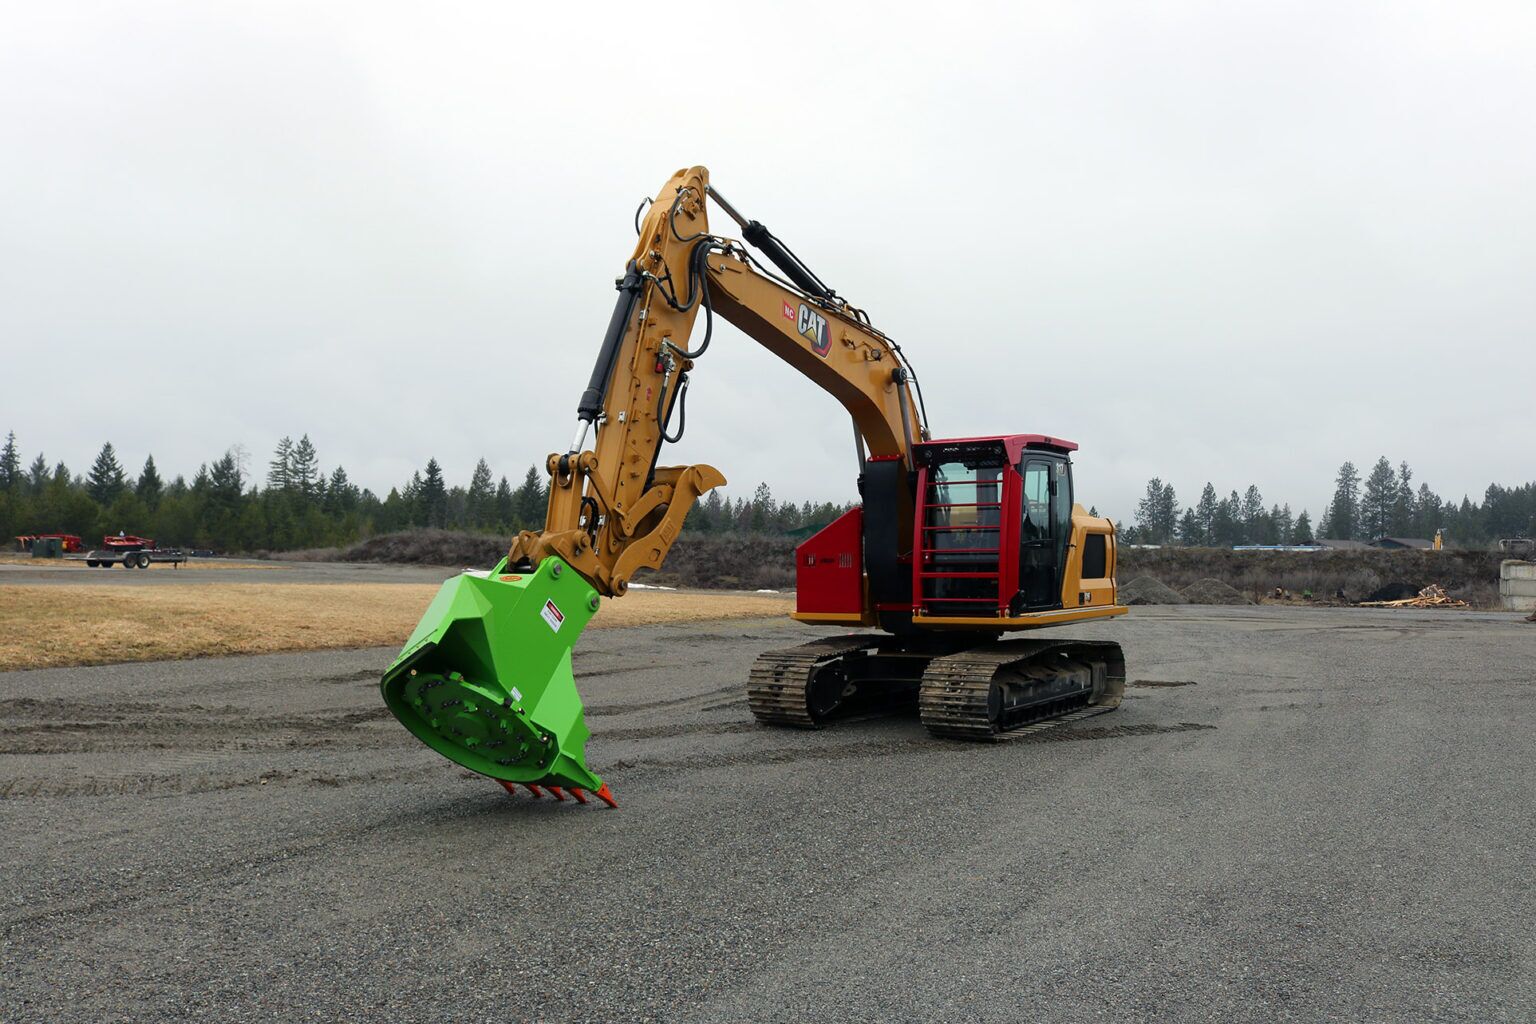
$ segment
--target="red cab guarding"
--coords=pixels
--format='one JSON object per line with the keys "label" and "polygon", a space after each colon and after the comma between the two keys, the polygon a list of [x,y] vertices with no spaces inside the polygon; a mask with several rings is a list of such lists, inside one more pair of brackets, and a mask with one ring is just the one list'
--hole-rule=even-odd
{"label": "red cab guarding", "polygon": [[862,508],[856,506],[798,546],[796,552],[797,611],[801,613],[826,613],[861,614],[863,610]]}

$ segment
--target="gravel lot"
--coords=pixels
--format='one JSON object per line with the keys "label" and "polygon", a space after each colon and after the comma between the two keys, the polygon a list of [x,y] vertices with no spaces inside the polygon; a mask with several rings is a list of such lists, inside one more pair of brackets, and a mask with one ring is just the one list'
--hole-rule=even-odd
{"label": "gravel lot", "polygon": [[419,747],[381,708],[375,683],[394,651],[376,649],[0,674],[0,1019],[7,1021],[225,1020],[236,1021],[1528,1021],[1536,1016],[1536,713],[1536,627],[1501,614],[1181,607],[1148,609],[1073,632],[1122,641],[1134,680],[1120,711],[1033,737],[985,747],[930,740],[915,720],[864,721],[813,734],[757,728],[744,707],[742,683],[755,654],[819,634],[778,620],[594,631],[579,646],[576,668],[592,714],[591,764],[613,784],[619,811],[507,795]]}

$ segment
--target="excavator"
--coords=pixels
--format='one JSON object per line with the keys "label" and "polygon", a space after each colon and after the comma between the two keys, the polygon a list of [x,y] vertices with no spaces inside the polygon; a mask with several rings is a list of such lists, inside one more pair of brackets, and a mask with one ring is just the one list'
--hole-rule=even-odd
{"label": "excavator", "polygon": [[[1079,639],[1003,639],[1006,634],[1118,616],[1113,523],[1087,513],[1074,494],[1070,440],[1023,432],[943,440],[931,437],[920,382],[896,342],[823,281],[762,223],[745,218],[712,186],[704,166],[681,169],[636,214],[637,243],[617,282],[618,298],[578,405],[574,438],[548,459],[549,495],[544,529],[519,533],[505,558],[489,571],[469,571],[446,582],[380,683],[384,702],[406,729],[445,757],[516,792],[617,805],[610,787],[586,765],[587,728],[572,669],[571,648],[604,599],[622,597],[638,572],[662,566],[696,500],[726,480],[712,465],[660,466],[662,447],[683,437],[690,379],[707,360],[716,316],[733,325],[841,403],[853,419],[860,503],[797,546],[795,621],[855,631],[761,654],[744,686],[750,711],[764,725],[818,729],[844,718],[913,708],[935,736],[984,741],[1109,711],[1119,705],[1125,682],[1124,655],[1116,642]],[[740,240],[711,232],[706,210],[711,202],[740,228]]]}

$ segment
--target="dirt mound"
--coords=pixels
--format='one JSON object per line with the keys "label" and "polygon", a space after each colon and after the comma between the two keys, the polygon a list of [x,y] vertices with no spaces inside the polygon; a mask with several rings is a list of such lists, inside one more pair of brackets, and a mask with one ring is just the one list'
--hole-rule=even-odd
{"label": "dirt mound", "polygon": [[1118,588],[1120,603],[1131,606],[1138,605],[1174,605],[1189,603],[1185,597],[1155,578],[1148,576],[1139,576]]}
{"label": "dirt mound", "polygon": [[505,555],[511,538],[457,531],[423,529],[375,536],[342,551],[340,560],[455,566],[491,566]]}
{"label": "dirt mound", "polygon": [[1222,581],[1214,578],[1204,578],[1185,587],[1181,592],[1188,603],[1210,605],[1240,605],[1253,604],[1252,600]]}
{"label": "dirt mound", "polygon": [[[788,591],[795,587],[794,540],[784,536],[745,533],[711,534],[690,532],[680,538],[661,571],[642,570],[635,581],[672,587]],[[416,529],[375,536],[345,548],[331,548],[269,554],[276,559],[298,561],[350,561],[418,564],[435,566],[488,568],[505,556],[512,541],[510,536],[430,529]]]}
{"label": "dirt mound", "polygon": [[1484,608],[1500,607],[1497,589],[1501,553],[1469,550],[1436,551],[1367,549],[1355,550],[1265,551],[1178,547],[1143,548],[1128,546],[1117,548],[1117,569],[1122,579],[1149,574],[1177,589],[1206,578],[1217,578],[1245,594],[1269,593],[1278,587],[1297,596],[1309,592],[1317,603],[1331,603],[1341,589],[1350,603],[1392,582],[1403,581],[1439,582],[1450,595]]}

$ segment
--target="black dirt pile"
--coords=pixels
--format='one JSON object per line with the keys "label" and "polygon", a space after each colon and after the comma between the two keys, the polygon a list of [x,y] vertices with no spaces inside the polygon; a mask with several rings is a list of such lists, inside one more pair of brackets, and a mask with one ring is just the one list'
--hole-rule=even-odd
{"label": "black dirt pile", "polygon": [[[663,571],[638,573],[634,582],[688,588],[792,591],[794,584],[794,542],[791,538],[751,534],[710,534],[685,533],[669,553]],[[455,567],[489,568],[506,555],[513,537],[444,530],[422,529],[379,535],[347,547],[269,554],[278,560],[382,562]]]}
{"label": "black dirt pile", "polygon": [[[1263,551],[1234,551],[1229,549],[1166,547],[1152,549],[1121,547],[1117,552],[1117,571],[1121,580],[1148,574],[1179,590],[1203,579],[1217,579],[1245,595],[1269,595],[1278,587],[1297,598],[1309,591],[1318,602],[1352,603],[1366,599],[1389,583],[1420,581],[1441,583],[1451,597],[1466,600],[1475,606],[1496,607],[1500,554],[1480,551],[1364,550],[1299,552]],[[1345,594],[1341,602],[1336,596],[1341,589]]]}
{"label": "black dirt pile", "polygon": [[376,562],[458,567],[491,567],[507,553],[512,537],[435,529],[417,529],[374,536],[346,547],[324,548],[285,552],[258,552],[256,556],[285,561],[326,562]]}
{"label": "black dirt pile", "polygon": [[698,588],[755,590],[764,589],[787,591],[795,588],[794,549],[796,542],[788,537],[745,533],[719,534],[685,533],[669,553],[661,570],[638,573],[635,581],[660,585]]}
{"label": "black dirt pile", "polygon": [[1126,605],[1175,605],[1188,603],[1186,598],[1157,579],[1149,576],[1139,576],[1118,588],[1119,603]]}
{"label": "black dirt pile", "polygon": [[489,568],[507,554],[512,537],[443,530],[421,530],[381,535],[363,541],[345,550],[341,560],[423,564],[432,565],[482,567]]}
{"label": "black dirt pile", "polygon": [[1204,578],[1183,588],[1180,592],[1189,603],[1203,605],[1248,605],[1254,602],[1224,582],[1213,578]]}

